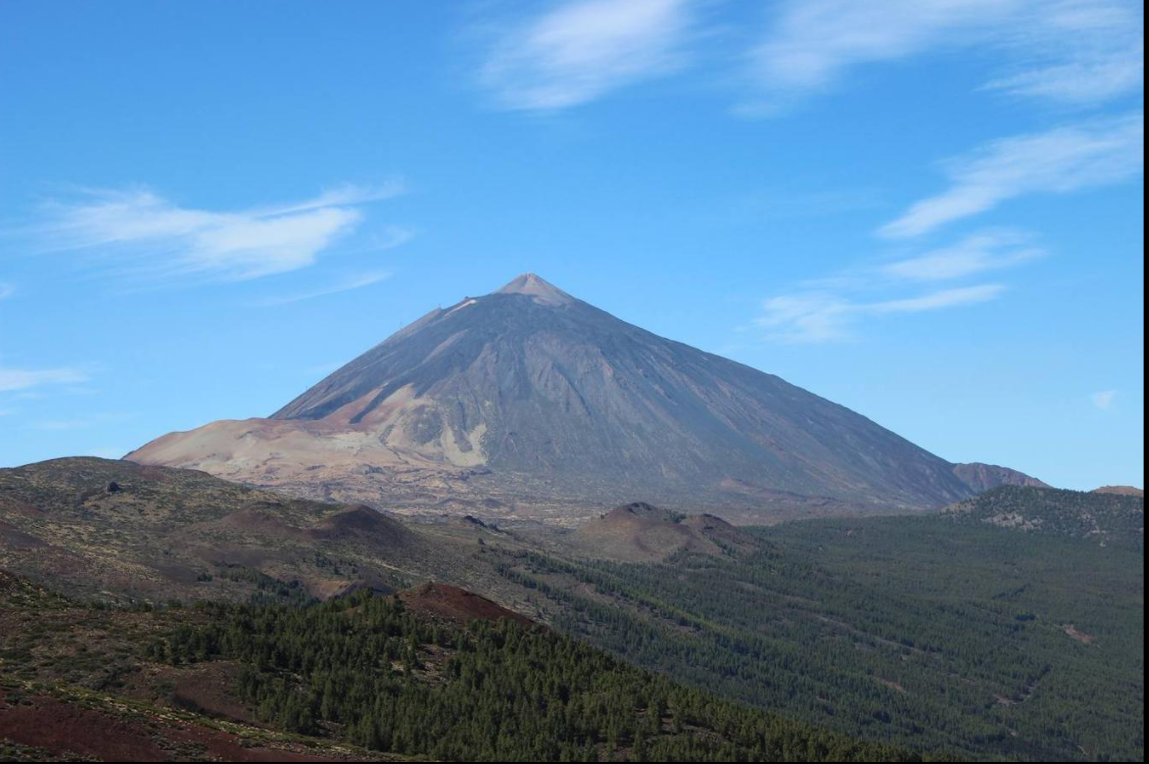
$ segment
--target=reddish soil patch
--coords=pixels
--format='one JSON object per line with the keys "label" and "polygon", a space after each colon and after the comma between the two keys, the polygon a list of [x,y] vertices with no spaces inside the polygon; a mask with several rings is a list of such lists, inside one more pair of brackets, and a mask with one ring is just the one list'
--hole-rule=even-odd
{"label": "reddish soil patch", "polygon": [[165,760],[168,754],[156,744],[151,734],[138,724],[114,718],[100,712],[63,703],[44,696],[33,696],[16,706],[7,705],[6,698],[0,700],[0,738],[12,740],[23,745],[45,749],[56,756],[72,754],[114,761],[150,761]]}
{"label": "reddish soil patch", "polygon": [[5,695],[0,690],[0,737],[25,746],[44,749],[54,756],[89,757],[107,761],[151,761],[184,760],[190,755],[228,761],[333,761],[338,759],[313,755],[307,752],[264,747],[247,747],[241,738],[222,731],[180,722],[148,717],[136,719],[122,718],[110,713],[65,702],[44,695],[26,696],[16,705],[9,704]]}
{"label": "reddish soil patch", "polygon": [[1063,630],[1068,636],[1077,641],[1087,645],[1093,644],[1095,640],[1094,637],[1078,630],[1071,624],[1063,625]]}
{"label": "reddish soil patch", "polygon": [[524,616],[509,610],[481,596],[450,585],[432,583],[397,594],[403,603],[415,611],[457,623],[465,623],[472,620],[494,621],[508,619],[527,625],[535,623]]}
{"label": "reddish soil patch", "polygon": [[256,721],[250,708],[236,697],[235,690],[241,669],[240,664],[224,661],[214,661],[194,665],[191,669],[179,673],[171,699],[174,705],[199,713],[250,724]]}
{"label": "reddish soil patch", "polygon": [[24,533],[14,526],[0,519],[0,547],[8,547],[12,549],[28,549],[46,546],[46,543],[39,539]]}

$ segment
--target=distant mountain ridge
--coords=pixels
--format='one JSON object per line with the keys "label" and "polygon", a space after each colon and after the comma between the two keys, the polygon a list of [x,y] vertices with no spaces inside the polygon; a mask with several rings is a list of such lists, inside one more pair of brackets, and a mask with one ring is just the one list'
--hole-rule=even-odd
{"label": "distant mountain ridge", "polygon": [[979,522],[1030,533],[1050,534],[1090,541],[1105,546],[1114,545],[1144,548],[1144,500],[1142,496],[1103,492],[1081,492],[1043,487],[1004,485],[944,509],[941,515],[957,522]]}
{"label": "distant mountain ridge", "polygon": [[1093,490],[1093,493],[1121,495],[1139,497],[1144,497],[1144,490],[1133,486],[1104,486]]}
{"label": "distant mountain ridge", "polygon": [[975,493],[980,493],[1004,485],[1028,486],[1033,487],[1050,487],[1044,482],[1016,470],[1001,466],[975,462],[954,464],[954,474]]}
{"label": "distant mountain ridge", "polygon": [[634,499],[646,499],[677,510],[720,510],[748,521],[772,515],[918,509],[943,506],[998,482],[1026,478],[1003,468],[954,466],[856,413],[758,370],[647,332],[586,303],[531,274],[524,274],[494,293],[433,311],[342,367],[266,419],[216,422],[187,433],[172,433],[148,444],[126,457],[142,463],[198,468],[229,479],[277,488],[308,497],[372,503],[409,511],[445,511],[490,516],[525,513],[562,523]]}

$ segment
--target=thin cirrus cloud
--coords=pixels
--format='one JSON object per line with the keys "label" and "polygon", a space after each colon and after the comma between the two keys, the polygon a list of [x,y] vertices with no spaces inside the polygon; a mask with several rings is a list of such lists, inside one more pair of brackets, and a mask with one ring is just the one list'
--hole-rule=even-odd
{"label": "thin cirrus cloud", "polygon": [[990,230],[972,234],[956,244],[930,251],[920,255],[895,260],[879,267],[876,273],[891,279],[918,282],[941,281],[961,278],[1017,266],[1044,256],[1044,250],[1031,244],[1030,237],[1022,233],[1008,230]]}
{"label": "thin cirrus cloud", "polygon": [[386,271],[375,272],[360,274],[320,289],[289,295],[265,298],[254,303],[258,307],[276,307],[350,291],[373,285],[389,278],[392,274]]}
{"label": "thin cirrus cloud", "polygon": [[1107,390],[1095,393],[1090,396],[1091,401],[1095,407],[1103,411],[1110,410],[1113,406],[1119,393],[1114,390]]}
{"label": "thin cirrus cloud", "polygon": [[845,272],[807,283],[798,292],[766,299],[752,326],[768,340],[790,343],[822,343],[852,338],[860,323],[880,317],[922,313],[975,305],[997,300],[1008,288],[1000,283],[959,284],[989,273],[1015,267],[1044,256],[1044,251],[1031,243],[1030,237],[1020,232],[1005,230],[990,230],[976,233],[953,245]]}
{"label": "thin cirrus cloud", "polygon": [[507,109],[542,112],[563,109],[592,101],[613,90],[674,71],[681,61],[683,43],[693,23],[692,0],[573,0],[526,21],[500,31],[479,71],[480,84],[493,93],[498,104]]}
{"label": "thin cirrus cloud", "polygon": [[984,284],[973,286],[938,290],[911,297],[870,302],[849,299],[835,293],[812,293],[771,298],[763,302],[763,313],[753,322],[756,328],[765,332],[770,340],[797,343],[819,343],[850,338],[853,325],[867,317],[919,313],[982,303],[997,299],[1006,288],[1000,284]]}
{"label": "thin cirrus cloud", "polygon": [[1008,30],[1005,43],[1019,53],[1019,60],[1014,66],[1015,71],[986,83],[985,89],[1072,104],[1093,104],[1138,91],[1143,86],[1143,6],[1138,0],[1045,0],[1032,3],[1033,9],[1016,28]]}
{"label": "thin cirrus cloud", "polygon": [[0,393],[7,392],[23,391],[41,387],[54,385],[83,383],[89,380],[88,373],[80,369],[73,368],[27,369],[0,366]]}
{"label": "thin cirrus cloud", "polygon": [[901,216],[879,229],[879,235],[889,238],[908,238],[926,234],[946,224],[985,212],[1010,199],[1033,193],[1065,193],[1123,182],[1143,172],[1143,115],[1138,113],[1098,119],[1035,134],[1018,136],[995,141],[965,156],[950,160],[943,165],[952,185],[946,191],[913,204]]}
{"label": "thin cirrus cloud", "polygon": [[[1143,12],[1137,0],[784,0],[769,7],[765,32],[748,53],[750,77],[766,104],[742,104],[742,112],[768,112],[780,102],[830,89],[857,67],[949,52],[976,50],[993,56],[998,70],[981,89],[1073,105],[1093,105],[1138,91],[1143,85]],[[617,89],[674,72],[686,65],[685,43],[698,33],[702,17],[700,0],[569,0],[520,22],[498,24],[479,71],[479,81],[504,108],[531,111],[555,111],[586,103]]]}
{"label": "thin cirrus cloud", "polygon": [[363,219],[362,205],[400,195],[404,189],[398,180],[378,186],[345,186],[300,202],[252,208],[231,213],[182,207],[149,190],[90,190],[71,200],[53,200],[43,205],[41,222],[27,231],[41,252],[86,252],[119,265],[127,274],[146,279],[198,277],[216,280],[241,281],[287,272],[312,265],[320,254],[340,238],[353,232]]}
{"label": "thin cirrus cloud", "polygon": [[985,84],[985,89],[1070,103],[1095,103],[1136,91],[1143,83],[1143,13],[1137,0],[875,0],[867,3],[853,0],[785,0],[773,15],[768,33],[751,54],[752,73],[759,86],[775,97],[790,97],[829,89],[856,67],[972,48],[998,52],[1004,71]]}

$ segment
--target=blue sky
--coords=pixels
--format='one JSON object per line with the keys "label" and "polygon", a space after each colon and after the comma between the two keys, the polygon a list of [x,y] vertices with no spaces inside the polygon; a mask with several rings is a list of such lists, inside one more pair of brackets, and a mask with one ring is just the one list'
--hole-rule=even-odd
{"label": "blue sky", "polygon": [[570,0],[566,2],[0,2],[0,465],[74,454],[119,455],[161,434],[218,419],[266,415],[340,365],[433,307],[491,291],[527,270],[631,322],[773,373],[850,407],[946,458],[1008,464],[1066,488],[1143,482],[1143,18],[1140,3],[1121,0],[774,0]]}

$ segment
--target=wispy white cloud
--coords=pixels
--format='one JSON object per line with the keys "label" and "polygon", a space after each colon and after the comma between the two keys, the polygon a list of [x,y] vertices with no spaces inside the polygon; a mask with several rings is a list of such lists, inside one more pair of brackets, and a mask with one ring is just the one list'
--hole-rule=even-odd
{"label": "wispy white cloud", "polygon": [[221,212],[182,207],[149,190],[87,190],[75,198],[51,200],[42,206],[43,221],[25,232],[43,252],[84,251],[115,261],[134,275],[154,279],[195,276],[226,280],[246,280],[306,267],[314,263],[319,253],[353,230],[363,219],[362,205],[402,194],[402,183],[394,181],[378,186],[344,186],[300,202],[253,208],[236,212]]}
{"label": "wispy white cloud", "polygon": [[905,238],[925,234],[945,224],[984,212],[1009,199],[1032,193],[1064,193],[1121,182],[1140,174],[1143,169],[1143,115],[1138,113],[1092,121],[1035,134],[1018,136],[993,142],[965,156],[950,160],[944,164],[952,185],[944,193],[916,202],[902,216],[878,230],[881,235],[893,238]]}
{"label": "wispy white cloud", "polygon": [[367,237],[362,251],[373,252],[378,252],[396,248],[410,242],[416,235],[416,231],[405,227],[392,225],[371,233]]}
{"label": "wispy white cloud", "polygon": [[915,297],[892,300],[860,306],[864,311],[878,314],[914,313],[982,303],[995,299],[1006,290],[1002,284],[985,284],[976,286],[956,288],[938,291]]}
{"label": "wispy white cloud", "polygon": [[479,71],[480,83],[492,92],[501,106],[511,109],[533,111],[558,110],[589,102],[611,91],[671,71],[680,63],[684,41],[692,22],[693,0],[571,0],[526,21],[502,30]]}
{"label": "wispy white cloud", "polygon": [[767,37],[754,52],[753,59],[762,84],[770,89],[785,90],[824,89],[852,66],[899,59],[924,52],[936,44],[945,33],[953,34],[1002,19],[1021,3],[1007,0],[876,0],[861,3],[848,0],[785,0],[779,6]]}
{"label": "wispy white cloud", "polygon": [[1004,228],[989,228],[971,234],[955,243],[934,249],[920,250],[902,249],[878,261],[838,271],[827,276],[803,281],[800,286],[811,292],[835,291],[874,292],[900,286],[958,280],[1018,266],[1045,256],[1046,250],[1034,243],[1033,235],[1020,230]]}
{"label": "wispy white cloud", "polygon": [[1031,244],[1030,237],[1015,231],[1003,230],[990,230],[976,233],[951,246],[941,248],[921,254],[892,261],[877,268],[876,272],[884,277],[901,280],[923,282],[952,280],[1020,265],[1045,255],[1044,250]]}
{"label": "wispy white cloud", "polygon": [[983,284],[974,286],[940,290],[905,298],[868,302],[857,301],[835,293],[826,292],[774,297],[763,302],[762,313],[753,323],[757,328],[765,331],[767,338],[778,341],[801,343],[818,343],[849,338],[853,325],[866,317],[927,312],[987,302],[998,298],[1006,288],[1000,284]]}
{"label": "wispy white cloud", "polygon": [[88,381],[89,377],[87,371],[77,368],[27,369],[4,367],[0,367],[0,392],[25,391],[35,388],[54,385],[82,383]]}
{"label": "wispy white cloud", "polygon": [[989,89],[1068,102],[1096,102],[1134,91],[1142,85],[1143,12],[1136,0],[851,0],[783,0],[768,33],[752,55],[753,69],[759,84],[775,99],[827,89],[854,67],[970,48],[996,50],[1004,55],[1006,71],[986,85]]}
{"label": "wispy white cloud", "polygon": [[919,313],[969,306],[996,300],[1008,290],[1000,283],[967,283],[972,279],[1027,263],[1045,255],[1045,251],[1034,245],[1029,235],[1014,230],[991,229],[973,234],[950,246],[913,254],[902,253],[896,258],[835,273],[827,277],[803,282],[793,292],[765,300],[753,326],[768,339],[787,342],[824,342],[849,338],[862,321],[878,317]]}
{"label": "wispy white cloud", "polygon": [[985,89],[1062,101],[1087,103],[1108,100],[1136,90],[1143,83],[1143,47],[1139,45],[1129,50],[1104,56],[1092,62],[1081,61],[1054,65],[1031,71],[1027,71],[994,80],[986,84]]}
{"label": "wispy white cloud", "polygon": [[777,296],[763,301],[761,315],[754,320],[753,327],[764,331],[767,339],[790,342],[816,343],[842,339],[847,335],[846,328],[856,314],[852,303],[839,295],[828,292],[810,292],[801,294]]}
{"label": "wispy white cloud", "polygon": [[0,282],[0,300],[6,299],[15,293],[15,287],[9,283]]}
{"label": "wispy white cloud", "polygon": [[998,31],[1005,34],[1005,42],[1017,54],[1012,73],[1005,74],[987,83],[986,89],[1071,104],[1099,103],[1139,90],[1143,84],[1143,6],[1138,0],[1044,0],[1031,3],[1032,7],[1013,27]]}
{"label": "wispy white cloud", "polygon": [[1089,397],[1095,407],[1101,410],[1108,410],[1112,408],[1118,395],[1118,391],[1112,390],[1107,390],[1094,393]]}
{"label": "wispy white cloud", "polygon": [[291,295],[266,298],[255,303],[258,307],[275,307],[349,291],[369,286],[380,282],[390,277],[392,273],[384,271],[360,274],[320,289]]}

